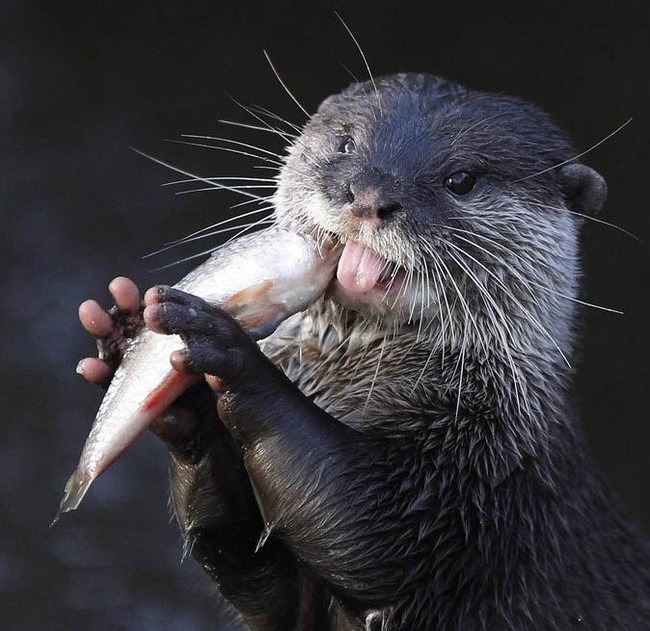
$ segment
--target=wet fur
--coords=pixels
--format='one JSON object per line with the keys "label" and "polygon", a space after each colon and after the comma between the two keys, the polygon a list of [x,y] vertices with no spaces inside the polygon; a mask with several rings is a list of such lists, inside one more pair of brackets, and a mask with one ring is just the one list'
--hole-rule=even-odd
{"label": "wet fur", "polygon": [[[577,154],[566,137],[543,112],[521,100],[475,92],[430,75],[396,75],[352,87],[324,102],[290,149],[274,200],[278,222],[340,238],[359,240],[408,271],[406,285],[395,299],[359,301],[336,288],[311,308],[285,322],[259,349],[226,314],[176,291],[162,293],[161,328],[183,334],[188,346],[186,368],[221,376],[218,423],[209,390],[201,387],[185,399],[196,420],[193,431],[171,440],[173,505],[190,553],[203,565],[251,628],[260,629],[423,629],[476,631],[650,628],[650,555],[646,543],[619,510],[585,451],[570,396],[572,359],[575,354],[581,215],[597,211],[606,197],[603,178],[571,158]],[[351,218],[349,185],[378,193],[372,223]],[[453,196],[443,185],[446,176],[461,169],[478,173],[478,184],[468,196]],[[356,141],[355,155],[342,155],[336,149],[347,135]],[[376,220],[379,206],[394,209]]]}

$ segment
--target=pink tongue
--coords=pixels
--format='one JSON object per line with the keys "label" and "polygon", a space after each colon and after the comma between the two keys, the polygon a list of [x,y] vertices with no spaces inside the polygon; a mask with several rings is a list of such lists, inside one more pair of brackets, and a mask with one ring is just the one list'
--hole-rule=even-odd
{"label": "pink tongue", "polygon": [[345,245],[338,265],[337,274],[338,280],[345,289],[352,293],[364,293],[369,291],[375,286],[386,263],[386,260],[359,243],[349,240]]}

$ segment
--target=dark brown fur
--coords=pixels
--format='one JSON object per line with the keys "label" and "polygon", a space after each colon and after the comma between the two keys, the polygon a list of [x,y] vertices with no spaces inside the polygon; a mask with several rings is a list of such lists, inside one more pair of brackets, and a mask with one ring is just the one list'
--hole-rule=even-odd
{"label": "dark brown fur", "polygon": [[[183,433],[158,429],[172,446],[172,491],[175,511],[189,549],[252,629],[422,629],[474,631],[600,629],[650,629],[650,556],[647,545],[619,510],[584,449],[570,395],[579,274],[578,241],[582,214],[596,211],[604,201],[606,187],[598,174],[572,160],[575,151],[563,133],[540,111],[521,100],[475,92],[429,75],[398,75],[351,87],[324,102],[291,149],[276,197],[278,222],[361,242],[409,273],[405,292],[394,301],[348,295],[337,285],[314,307],[286,322],[259,348],[221,311],[172,289],[161,289],[160,330],[181,333],[187,344],[186,369],[220,376],[219,423],[208,389],[198,389],[184,401],[194,419]],[[469,192],[458,195],[449,187],[449,175],[468,172],[476,182]]]}

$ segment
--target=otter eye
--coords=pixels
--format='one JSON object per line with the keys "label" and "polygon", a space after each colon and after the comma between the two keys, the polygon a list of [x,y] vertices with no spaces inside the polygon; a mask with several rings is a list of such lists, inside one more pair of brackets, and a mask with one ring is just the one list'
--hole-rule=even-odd
{"label": "otter eye", "polygon": [[450,175],[445,179],[444,184],[447,189],[456,195],[465,195],[472,191],[476,183],[477,179],[474,174],[464,171],[460,171]]}
{"label": "otter eye", "polygon": [[337,152],[349,154],[352,153],[356,150],[356,144],[354,140],[351,136],[346,136],[342,139]]}

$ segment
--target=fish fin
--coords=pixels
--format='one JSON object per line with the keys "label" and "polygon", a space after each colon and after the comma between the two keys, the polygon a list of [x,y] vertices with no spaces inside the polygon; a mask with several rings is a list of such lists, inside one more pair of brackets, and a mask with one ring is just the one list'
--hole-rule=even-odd
{"label": "fish fin", "polygon": [[230,315],[234,317],[253,339],[258,340],[269,336],[287,316],[284,306],[273,301],[269,295],[275,284],[273,280],[266,280],[239,291],[224,301],[222,306]]}
{"label": "fish fin", "polygon": [[279,305],[273,309],[269,308],[263,317],[255,316],[240,318],[239,322],[251,337],[256,341],[267,337],[273,333],[276,329],[286,318],[286,313]]}
{"label": "fish fin", "polygon": [[72,511],[77,509],[93,481],[94,478],[81,473],[77,468],[70,477],[65,485],[64,494],[57,513],[50,526],[54,525],[58,521],[62,514]]}
{"label": "fish fin", "polygon": [[274,285],[274,280],[265,280],[237,292],[225,300],[226,308],[230,307],[231,309],[235,310],[243,307],[249,303],[256,301],[263,302],[264,297]]}

